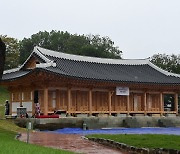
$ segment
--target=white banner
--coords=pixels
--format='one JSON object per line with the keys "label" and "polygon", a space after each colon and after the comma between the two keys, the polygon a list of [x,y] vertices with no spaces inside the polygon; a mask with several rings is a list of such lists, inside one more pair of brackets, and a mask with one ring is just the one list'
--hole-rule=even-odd
{"label": "white banner", "polygon": [[129,87],[116,87],[116,95],[129,95]]}

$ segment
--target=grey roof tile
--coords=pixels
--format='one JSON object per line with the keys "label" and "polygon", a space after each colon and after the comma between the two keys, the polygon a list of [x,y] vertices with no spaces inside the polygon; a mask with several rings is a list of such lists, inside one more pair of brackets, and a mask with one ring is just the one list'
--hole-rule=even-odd
{"label": "grey roof tile", "polygon": [[174,84],[180,84],[180,77],[168,76],[158,71],[147,64],[137,65],[132,65],[112,64],[103,64],[88,62],[81,61],[77,61],[59,58],[48,56],[48,58],[56,62],[56,67],[50,67],[45,69],[49,71],[55,72],[58,74],[63,74],[69,76],[81,78],[92,79],[102,80],[111,81],[134,82],[145,83],[149,83]]}
{"label": "grey roof tile", "polygon": [[[74,55],[70,55],[56,52],[37,47],[35,47],[34,53],[31,54],[31,56],[35,56],[44,63],[52,63],[50,62],[56,63],[56,65],[48,67],[39,68],[35,68],[33,71],[39,70],[43,70],[47,72],[55,73],[62,76],[68,77],[72,77],[82,79],[108,81],[137,83],[160,84],[176,84],[180,85],[180,75],[175,74],[167,72],[155,66],[146,59],[142,60],[115,60],[95,58],[86,57]],[[31,72],[30,70],[26,71],[27,70],[20,69],[15,72],[7,73],[3,75],[3,80],[10,80],[18,78],[16,77],[21,77]]]}

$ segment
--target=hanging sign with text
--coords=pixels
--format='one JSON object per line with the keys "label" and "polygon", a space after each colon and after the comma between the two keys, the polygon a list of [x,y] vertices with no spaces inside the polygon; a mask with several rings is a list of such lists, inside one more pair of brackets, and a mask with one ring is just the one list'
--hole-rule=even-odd
{"label": "hanging sign with text", "polygon": [[116,87],[116,95],[129,95],[129,87]]}

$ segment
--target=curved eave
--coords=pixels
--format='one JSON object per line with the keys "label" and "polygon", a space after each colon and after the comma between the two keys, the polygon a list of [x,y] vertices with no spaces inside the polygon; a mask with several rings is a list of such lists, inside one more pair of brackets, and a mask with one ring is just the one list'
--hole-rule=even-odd
{"label": "curved eave", "polygon": [[81,80],[88,81],[105,82],[119,84],[137,84],[154,85],[171,86],[180,86],[180,83],[165,83],[151,82],[147,82],[133,81],[117,80],[101,79],[91,78],[87,78],[81,77],[70,75],[64,74],[60,74],[53,71],[50,71],[46,68],[36,68],[32,70],[31,71],[26,73],[26,74],[13,78],[7,79],[0,81],[3,83],[12,82],[18,80],[19,80],[28,76],[32,75],[33,73],[42,72],[50,73],[54,75],[66,78],[76,79]]}
{"label": "curved eave", "polygon": [[14,77],[15,78],[2,79],[1,82],[8,82],[15,81],[22,78],[27,76],[32,73],[34,72],[30,71],[28,72],[27,72],[24,74]]}

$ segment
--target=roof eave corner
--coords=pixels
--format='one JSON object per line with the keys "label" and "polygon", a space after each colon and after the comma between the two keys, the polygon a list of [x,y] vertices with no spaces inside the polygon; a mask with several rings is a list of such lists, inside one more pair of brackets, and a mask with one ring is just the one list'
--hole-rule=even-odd
{"label": "roof eave corner", "polygon": [[148,65],[160,72],[167,76],[172,76],[180,78],[180,74],[173,73],[166,71],[159,67],[154,64],[149,60]]}
{"label": "roof eave corner", "polygon": [[42,55],[44,54],[40,51],[38,46],[35,46],[33,50],[29,56],[24,63],[20,66],[19,70],[21,70],[32,56],[34,53],[41,57],[46,63],[51,63],[52,61],[48,59],[45,55]]}

